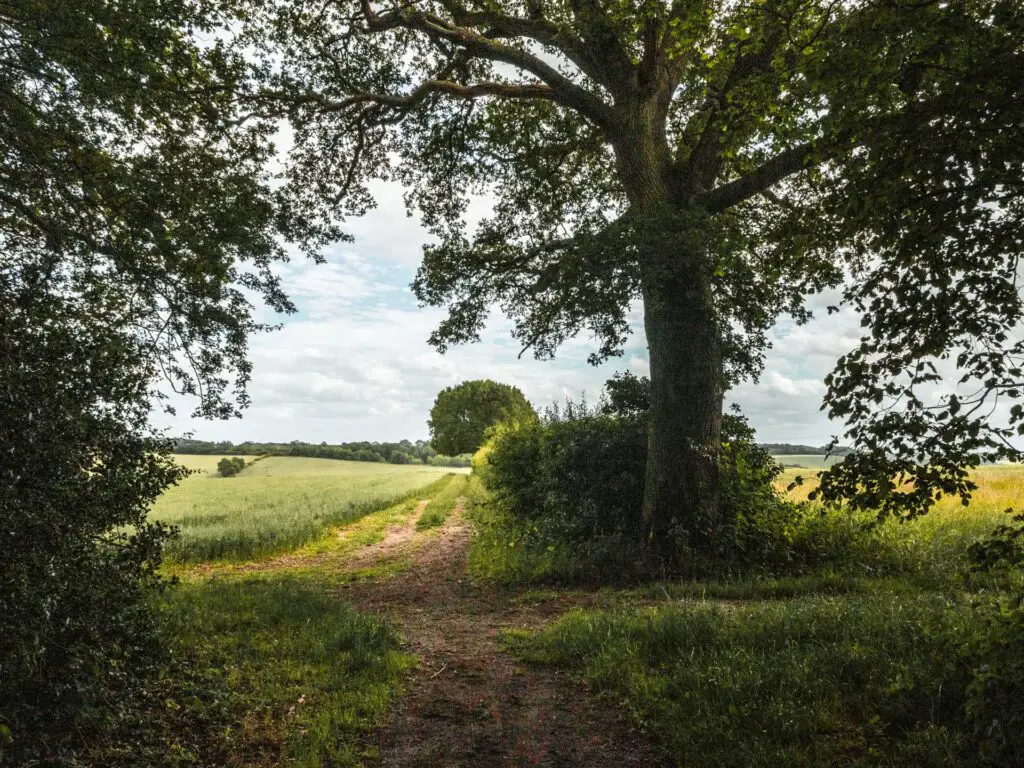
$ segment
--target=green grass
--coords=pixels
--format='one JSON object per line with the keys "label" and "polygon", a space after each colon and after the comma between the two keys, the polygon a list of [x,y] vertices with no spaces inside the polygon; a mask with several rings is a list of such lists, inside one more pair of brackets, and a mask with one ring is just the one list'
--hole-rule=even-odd
{"label": "green grass", "polygon": [[181,535],[168,546],[167,555],[170,561],[197,562],[219,559],[244,560],[289,550],[320,538],[329,527],[349,522],[370,512],[387,507],[410,497],[451,472],[448,468],[396,465],[307,458],[267,457],[249,466],[235,477],[221,478],[214,472],[219,456],[189,456],[184,463],[201,471],[165,493],[154,506],[150,517],[179,527]]}
{"label": "green grass", "polygon": [[626,704],[635,721],[645,726],[663,745],[674,764],[689,766],[783,766],[975,765],[966,740],[960,730],[967,669],[956,661],[957,643],[967,634],[972,612],[963,603],[938,594],[908,594],[883,590],[837,598],[809,596],[778,602],[739,604],[686,602],[649,607],[625,606],[613,610],[572,612],[534,636],[510,632],[506,644],[525,661],[579,670],[594,689]]}
{"label": "green grass", "polygon": [[464,496],[468,489],[470,477],[462,475],[454,477],[437,495],[432,498],[428,506],[415,524],[418,531],[443,525],[449,514],[454,510],[460,496]]}
{"label": "green grass", "polygon": [[172,659],[151,692],[147,705],[133,720],[93,749],[93,764],[115,767],[140,765],[181,768],[217,765],[289,765],[304,768],[358,766],[367,755],[364,736],[382,723],[400,681],[414,659],[398,650],[398,633],[383,619],[354,611],[319,586],[295,574],[274,573],[258,576],[179,584],[160,603]]}
{"label": "green grass", "polygon": [[[991,467],[976,473],[980,488],[969,508],[945,499],[928,517],[905,523],[891,521],[871,529],[847,515],[808,508],[790,532],[799,550],[818,555],[773,573],[756,569],[702,579],[647,583],[639,587],[602,590],[591,599],[592,609],[573,611],[536,633],[507,632],[506,647],[527,664],[560,666],[585,679],[594,691],[625,707],[634,721],[662,744],[671,765],[717,768],[725,766],[1007,766],[1023,764],[1020,697],[1024,684],[1021,633],[1024,616],[1015,606],[1024,588],[1024,574],[1014,571],[1000,575],[970,574],[966,548],[1006,521],[1003,509],[1024,506],[1024,471],[1016,467]],[[524,584],[551,572],[538,553],[523,552],[516,537],[522,533],[484,505],[476,514],[484,523],[469,558],[479,574]]]}

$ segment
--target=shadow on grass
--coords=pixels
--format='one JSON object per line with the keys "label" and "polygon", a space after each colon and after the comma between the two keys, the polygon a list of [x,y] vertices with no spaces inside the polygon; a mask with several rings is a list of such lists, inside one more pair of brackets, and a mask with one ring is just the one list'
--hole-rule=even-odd
{"label": "shadow on grass", "polygon": [[105,766],[190,766],[231,765],[355,766],[368,755],[364,736],[382,723],[399,681],[414,660],[399,651],[397,632],[383,619],[358,612],[340,602],[311,579],[283,572],[176,585],[160,602],[172,656],[149,693],[145,707],[110,731],[85,757]]}

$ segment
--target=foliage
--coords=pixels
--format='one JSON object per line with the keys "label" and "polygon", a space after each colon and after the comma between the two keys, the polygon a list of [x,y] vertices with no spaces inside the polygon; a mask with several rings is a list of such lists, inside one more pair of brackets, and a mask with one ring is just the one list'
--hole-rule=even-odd
{"label": "foliage", "polygon": [[990,599],[975,608],[975,618],[978,625],[968,650],[973,676],[966,690],[965,711],[967,724],[973,728],[972,738],[978,744],[981,756],[991,765],[1016,766],[1024,761],[1024,647],[1024,613],[1018,592],[1013,598]]}
{"label": "foliage", "polygon": [[0,760],[28,761],[62,753],[68,736],[87,719],[105,716],[114,702],[127,707],[140,680],[159,655],[145,601],[149,590],[159,582],[155,573],[168,528],[146,522],[147,509],[164,488],[187,474],[171,462],[168,442],[142,436],[149,405],[144,396],[151,371],[130,335],[98,336],[65,307],[48,297],[18,292],[0,275],[0,416],[0,488],[0,680]]}
{"label": "foliage", "polygon": [[[1021,81],[1010,73],[1021,65],[1024,12],[1019,4],[987,1],[958,4],[922,14],[914,36],[888,48],[881,66],[900,64],[899,92],[910,97],[909,109],[879,124],[878,139],[834,186],[821,212],[824,226],[847,251],[853,279],[845,300],[862,314],[865,333],[859,345],[841,358],[825,384],[829,416],[847,420],[846,436],[857,446],[859,454],[832,468],[821,481],[823,498],[849,498],[855,506],[881,514],[915,515],[928,510],[941,495],[969,496],[975,489],[965,469],[987,462],[1020,457],[1013,438],[1024,432],[1024,409],[1013,402],[1020,397],[1022,343],[1018,330],[1024,310],[1016,279],[1024,198],[1015,180],[1024,162],[1021,145],[1011,140],[1005,127],[1020,124]],[[857,113],[876,100],[870,85],[848,79],[837,117]],[[836,55],[836,61],[859,62],[862,43],[852,43]],[[850,35],[871,35],[866,17],[849,26]]]}
{"label": "foliage", "polygon": [[313,444],[296,441],[285,443],[267,443],[248,441],[236,444],[229,441],[216,442],[179,438],[174,441],[174,452],[189,455],[231,454],[267,456],[296,456],[354,461],[383,462],[398,464],[425,464],[433,466],[460,467],[469,467],[469,454],[446,456],[438,453],[424,440],[411,441],[403,440],[396,443],[382,442],[353,442],[337,444]]}
{"label": "foliage", "polygon": [[502,422],[527,423],[536,419],[536,412],[518,388],[488,380],[473,380],[442,390],[436,397],[428,423],[433,447],[439,451],[450,455],[472,453],[484,443],[486,430]]}
{"label": "foliage", "polygon": [[196,397],[198,414],[228,416],[246,404],[246,339],[259,328],[250,301],[262,298],[273,310],[291,310],[270,268],[290,243],[307,252],[336,233],[331,226],[310,226],[281,203],[267,170],[269,122],[238,118],[246,61],[218,41],[217,31],[229,22],[218,6],[201,0],[81,0],[57,3],[30,1],[4,4],[0,18],[0,285],[0,428],[4,442],[0,487],[0,723],[14,741],[0,747],[10,760],[56,760],[81,722],[127,706],[157,651],[146,605],[166,528],[144,522],[149,503],[184,474],[169,461],[169,443],[152,435],[147,418],[162,381]]}
{"label": "foliage", "polygon": [[208,474],[196,474],[162,496],[153,507],[151,518],[179,528],[179,536],[167,545],[167,558],[172,561],[243,560],[264,557],[312,542],[322,537],[331,526],[347,523],[407,499],[416,498],[449,480],[446,468],[333,461],[273,456],[263,460],[228,483]]}
{"label": "foliage", "polygon": [[[831,470],[821,488],[828,498],[851,497],[861,509],[899,515],[925,512],[937,494],[968,494],[972,490],[963,468],[1017,453],[1007,435],[1016,430],[1024,411],[1013,406],[1003,426],[986,420],[993,397],[1019,397],[1022,348],[1014,333],[1024,309],[1015,281],[1024,198],[1020,184],[1024,147],[1011,127],[1020,125],[1023,13],[1017,0],[964,0],[953,3],[758,0],[751,3],[548,3],[502,0],[482,6],[439,0],[418,4],[339,2],[320,14],[304,13],[302,3],[252,0],[240,44],[259,52],[260,108],[291,120],[297,140],[287,173],[289,198],[323,214],[366,210],[376,179],[397,180],[434,238],[413,286],[421,302],[449,310],[430,340],[440,349],[475,339],[496,306],[509,318],[522,348],[544,358],[583,331],[597,341],[594,362],[619,353],[631,329],[628,309],[643,298],[655,389],[649,464],[667,457],[646,488],[652,518],[669,520],[675,498],[683,494],[695,510],[714,499],[713,456],[718,452],[717,413],[726,385],[758,375],[772,322],[782,315],[807,320],[804,295],[845,282],[843,304],[863,315],[864,336],[830,376],[826,400],[831,415],[844,421],[856,455]],[[493,212],[472,229],[465,225],[472,195],[483,192],[493,201]],[[976,391],[942,395],[963,374]],[[958,368],[941,388],[938,358]]]}
{"label": "foliage", "polygon": [[[646,409],[650,383],[629,374],[620,374],[609,381],[604,399],[595,407],[570,401],[562,408],[552,408],[537,422],[499,426],[474,458],[474,469],[492,494],[492,503],[511,518],[520,521],[540,548],[558,546],[563,556],[589,563],[593,573],[624,574],[639,566],[645,533],[642,506],[646,468]],[[798,511],[780,498],[773,484],[781,469],[766,451],[755,444],[753,431],[740,415],[725,416],[719,518],[728,529],[718,537],[719,549],[703,553],[701,559],[735,560],[749,565],[767,565],[792,556],[790,534]],[[699,567],[691,557],[685,567]]]}
{"label": "foliage", "polygon": [[1006,514],[1012,514],[1011,521],[1000,525],[987,537],[971,546],[968,551],[976,570],[995,569],[1001,569],[1024,566],[1024,513],[1013,514],[1013,509],[1007,509]]}
{"label": "foliage", "polygon": [[240,457],[225,457],[220,460],[217,465],[217,471],[219,475],[225,478],[235,476],[245,468],[245,460]]}
{"label": "foliage", "polygon": [[278,205],[265,164],[272,150],[267,140],[272,125],[256,119],[238,120],[246,60],[215,41],[214,30],[230,21],[217,7],[193,0],[131,0],[127,3],[85,0],[71,4],[23,3],[0,19],[6,44],[0,54],[4,124],[0,145],[5,162],[0,184],[0,232],[4,245],[3,273],[10,279],[47,295],[67,299],[67,309],[99,333],[131,328],[178,390],[197,395],[200,414],[223,416],[245,403],[244,387],[251,369],[245,358],[247,335],[265,326],[254,321],[250,297],[262,298],[276,311],[292,311],[270,267],[285,255],[283,236],[309,251],[334,232],[309,226]]}

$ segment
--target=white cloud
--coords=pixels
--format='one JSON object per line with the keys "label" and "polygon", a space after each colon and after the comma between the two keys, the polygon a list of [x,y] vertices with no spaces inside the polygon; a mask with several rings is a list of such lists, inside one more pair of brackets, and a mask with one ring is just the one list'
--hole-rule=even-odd
{"label": "white cloud", "polygon": [[[254,370],[250,391],[253,404],[241,420],[222,422],[193,421],[181,415],[165,423],[178,433],[190,430],[200,439],[342,441],[426,437],[426,418],[438,390],[472,378],[489,378],[516,385],[539,407],[584,393],[593,401],[612,372],[624,369],[645,375],[649,372],[640,305],[631,306],[629,316],[635,331],[624,356],[595,369],[584,362],[596,345],[584,335],[567,344],[555,361],[539,362],[526,355],[518,359],[519,347],[508,335],[512,324],[496,310],[480,343],[455,349],[441,357],[425,340],[444,314],[435,308],[419,309],[407,288],[428,236],[415,219],[406,217],[398,184],[376,185],[380,206],[363,218],[350,221],[345,228],[357,238],[327,251],[328,264],[315,265],[301,257],[281,267],[282,284],[299,309],[298,316],[271,319],[285,322],[280,331],[259,336],[250,344]],[[727,402],[739,402],[764,441],[825,442],[837,429],[819,411],[823,390],[822,380],[839,355],[853,347],[859,335],[856,317],[846,312],[828,317],[823,308],[837,300],[835,294],[811,298],[819,316],[805,327],[784,321],[771,332],[772,344],[760,385],[743,384],[727,395]],[[469,213],[474,221],[487,213],[488,201],[478,200]],[[192,409],[186,403],[178,409],[183,415]]]}

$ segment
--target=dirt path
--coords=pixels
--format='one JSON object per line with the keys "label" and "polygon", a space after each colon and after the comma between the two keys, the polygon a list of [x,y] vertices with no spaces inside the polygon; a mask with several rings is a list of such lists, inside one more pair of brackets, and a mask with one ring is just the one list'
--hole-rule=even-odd
{"label": "dirt path", "polygon": [[[503,628],[536,627],[571,606],[571,600],[555,600],[536,607],[522,604],[507,593],[468,581],[465,566],[470,525],[462,518],[461,503],[435,536],[412,533],[376,554],[393,556],[404,547],[413,553],[411,567],[389,578],[355,583],[339,590],[339,596],[365,610],[390,616],[400,628],[406,643],[420,660],[393,715],[374,740],[380,754],[379,765],[388,768],[495,768],[527,766],[539,768],[659,766],[655,750],[628,726],[623,714],[599,703],[583,687],[557,671],[524,669],[500,649],[497,636]],[[361,568],[372,563],[361,559]],[[373,556],[361,551],[360,558]]]}
{"label": "dirt path", "polygon": [[390,560],[409,549],[416,535],[416,524],[430,501],[422,500],[403,524],[390,527],[382,540],[373,544],[363,547],[345,559],[346,569],[353,570],[369,567],[384,560]]}

